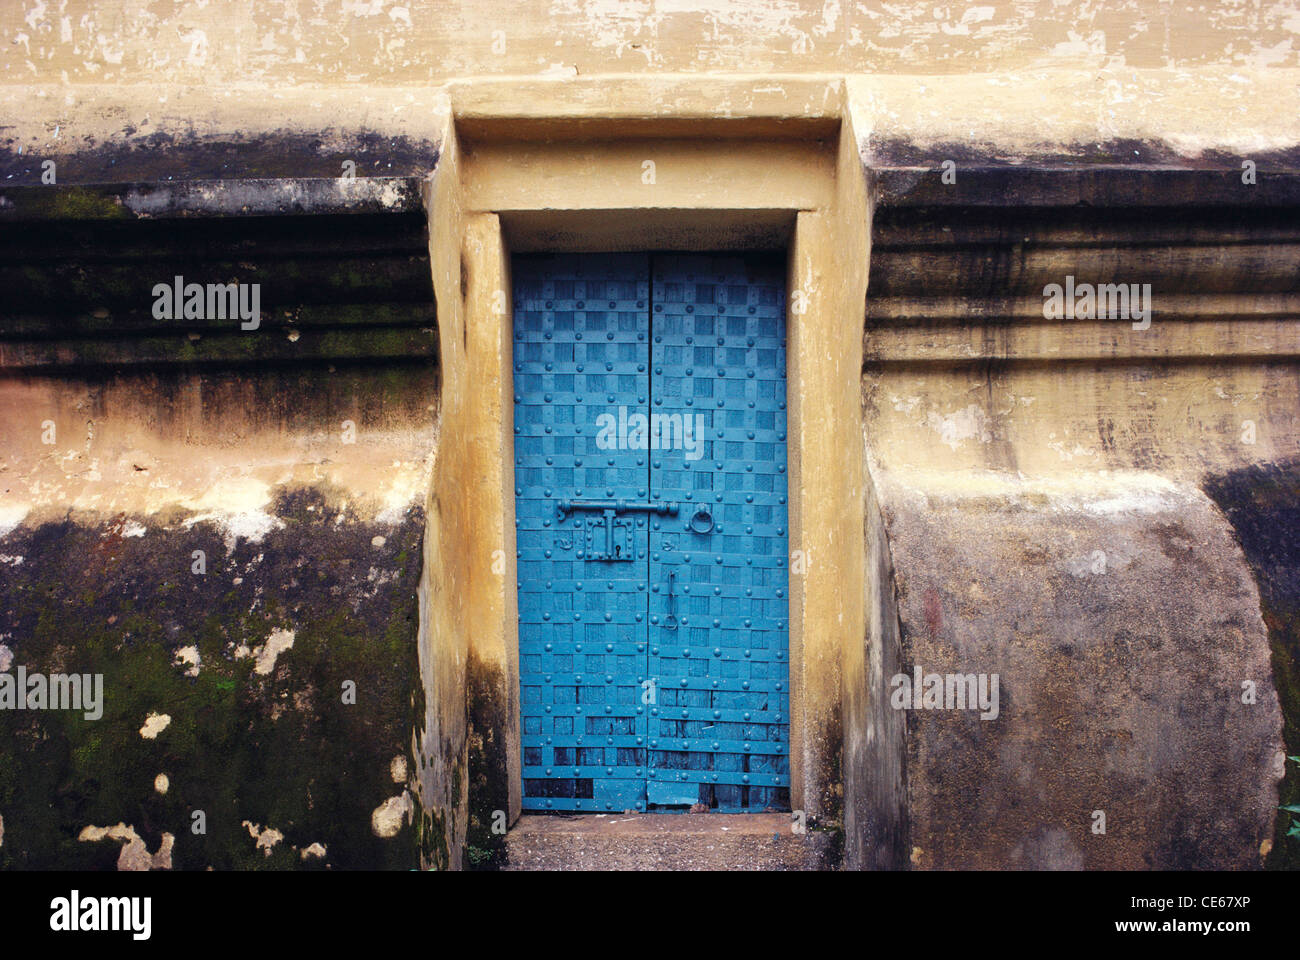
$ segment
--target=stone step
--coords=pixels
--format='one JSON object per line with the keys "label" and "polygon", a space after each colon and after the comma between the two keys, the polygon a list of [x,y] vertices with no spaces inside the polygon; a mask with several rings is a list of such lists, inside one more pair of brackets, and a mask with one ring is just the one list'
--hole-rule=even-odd
{"label": "stone step", "polygon": [[813,830],[803,835],[792,833],[789,813],[733,814],[628,814],[523,815],[506,836],[507,871],[571,871],[810,870],[829,869],[833,864],[833,841],[830,835]]}

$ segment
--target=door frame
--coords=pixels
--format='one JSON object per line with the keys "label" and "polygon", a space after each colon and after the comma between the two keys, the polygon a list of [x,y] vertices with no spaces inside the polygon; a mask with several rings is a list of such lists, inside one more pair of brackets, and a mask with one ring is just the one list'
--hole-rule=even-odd
{"label": "door frame", "polygon": [[[538,82],[530,98],[513,86],[508,107],[479,81],[450,91],[438,166],[425,189],[441,348],[442,394],[439,446],[429,504],[421,619],[422,668],[434,715],[424,730],[448,740],[447,763],[463,763],[468,776],[437,770],[451,823],[448,841],[457,844],[456,808],[481,817],[503,809],[512,824],[520,813],[521,773],[517,599],[515,568],[510,254],[514,252],[785,249],[787,257],[787,438],[790,552],[803,558],[799,575],[791,562],[789,634],[791,807],[812,822],[841,822],[841,676],[861,664],[865,645],[865,472],[860,391],[870,212],[859,148],[836,85],[804,80],[807,97],[791,96],[790,83],[772,93],[755,84],[700,79],[741,105],[726,121],[676,114],[660,88],[642,82],[586,93],[570,84]],[[457,718],[453,690],[468,690],[467,713]]]}

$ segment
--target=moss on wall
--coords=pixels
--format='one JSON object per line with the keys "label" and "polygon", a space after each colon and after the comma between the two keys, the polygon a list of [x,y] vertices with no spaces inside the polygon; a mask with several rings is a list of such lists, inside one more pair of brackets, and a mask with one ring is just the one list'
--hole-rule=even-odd
{"label": "moss on wall", "polygon": [[[95,721],[70,711],[0,711],[0,810],[5,826],[0,868],[113,868],[120,843],[78,841],[82,828],[126,823],[156,852],[168,832],[176,838],[172,858],[177,869],[408,868],[417,864],[417,843],[429,845],[432,828],[419,816],[404,818],[396,835],[381,839],[371,828],[372,812],[406,788],[391,775],[396,756],[411,762],[412,713],[423,712],[416,663],[416,588],[423,523],[418,509],[393,526],[348,519],[318,488],[283,492],[270,512],[282,525],[257,542],[236,539],[228,553],[224,533],[208,523],[121,517],[89,526],[69,520],[16,529],[2,543],[10,563],[0,584],[0,640],[27,671],[103,673],[103,717]],[[268,852],[257,848],[247,823],[284,834]],[[149,714],[166,714],[171,722],[152,740],[139,733]],[[272,657],[265,645],[275,630],[292,632],[292,645]],[[177,652],[197,647],[198,675]],[[196,549],[206,553],[206,574],[192,573]],[[195,810],[205,813],[206,834],[192,832]],[[301,852],[318,842],[326,856],[304,859]],[[346,682],[355,683],[355,703],[343,702]],[[168,778],[165,794],[154,788],[159,773]]]}

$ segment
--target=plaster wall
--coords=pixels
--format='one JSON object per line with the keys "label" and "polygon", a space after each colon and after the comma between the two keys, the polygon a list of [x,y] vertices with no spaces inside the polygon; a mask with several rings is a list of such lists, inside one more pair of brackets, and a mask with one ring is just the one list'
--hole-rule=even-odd
{"label": "plaster wall", "polygon": [[[217,371],[122,375],[4,376],[0,382],[0,658],[6,671],[102,674],[101,717],[63,711],[4,711],[0,808],[6,827],[0,863],[9,868],[205,869],[406,867],[414,863],[408,771],[415,767],[409,736],[417,703],[415,625],[424,500],[436,438],[437,377],[431,372],[294,370],[232,377]],[[96,829],[124,826],[98,840]]]}
{"label": "plaster wall", "polygon": [[[3,381],[3,402],[17,425],[47,414],[76,445],[55,455],[21,425],[6,437],[5,512],[18,536],[70,510],[112,535],[112,517],[199,516],[217,532],[275,523],[275,491],[302,480],[373,524],[419,504],[426,519],[419,603],[420,718],[412,762],[417,840],[424,864],[454,868],[493,855],[484,817],[519,808],[509,437],[509,250],[789,245],[791,289],[807,294],[806,313],[790,315],[792,548],[805,551],[806,575],[791,580],[795,663],[795,805],[840,830],[848,866],[1239,866],[1256,864],[1269,849],[1283,726],[1274,682],[1293,572],[1279,548],[1254,535],[1247,557],[1229,493],[1242,476],[1271,476],[1297,457],[1293,244],[1288,234],[1197,258],[1159,247],[1137,259],[1088,244],[1019,263],[1018,288],[992,292],[1005,325],[974,318],[963,328],[927,285],[988,279],[931,249],[895,269],[920,289],[867,283],[873,210],[862,169],[909,166],[920,179],[942,162],[1097,162],[1292,169],[1300,139],[1300,21],[1292,2],[1194,9],[1145,0],[1099,8],[1016,2],[953,7],[795,2],[508,3],[291,5],[115,2],[50,4],[6,3],[0,30],[3,173],[17,184],[40,184],[42,159],[58,160],[60,182],[293,175],[334,178],[348,159],[370,174],[425,175],[441,372],[439,408],[422,382],[402,387],[358,448],[334,447],[335,406],[298,420],[281,402],[233,415],[263,384],[157,387],[142,379],[93,389],[61,379]],[[1101,273],[1136,264],[1164,283],[1165,309],[1179,315],[1140,337],[1097,322],[1050,328],[1034,322],[1038,287],[1081,264]],[[888,677],[918,660],[928,668],[1003,672],[1009,696],[1002,724],[901,714],[883,707]],[[1256,533],[1279,514],[1271,492],[1254,497]],[[1242,679],[1259,679],[1253,711],[1231,705]],[[1110,844],[1088,831],[1093,808],[1112,813]],[[1227,801],[1215,784],[1241,784]]]}
{"label": "plaster wall", "polygon": [[286,85],[315,82],[427,83],[451,76],[556,74],[562,76],[641,72],[748,72],[977,73],[1089,61],[1155,69],[1217,64],[1245,67],[1299,67],[1294,4],[1279,0],[1259,4],[1187,6],[1151,0],[1133,0],[1099,7],[1003,0],[965,6],[793,0],[765,4],[741,0],[642,0],[628,4],[539,0],[466,0],[454,3],[330,3],[308,9],[292,4],[260,4],[245,0],[224,4],[181,3],[163,10],[143,0],[74,0],[56,5],[22,0],[11,3],[1,37],[0,75],[9,83],[41,79],[119,83],[169,72],[182,82],[217,83],[250,80]]}
{"label": "plaster wall", "polygon": [[[1287,551],[1250,541],[1249,523],[1291,524],[1287,489],[1299,451],[1291,245],[1265,210],[1236,220],[1190,206],[1180,214],[1115,209],[1103,222],[1076,208],[1036,212],[1027,206],[988,217],[969,209],[878,213],[862,385],[868,456],[893,564],[904,670],[1000,677],[1001,708],[986,721],[974,711],[907,711],[909,860],[917,868],[1130,868],[1251,867],[1278,861],[1274,797],[1285,771],[1282,704],[1293,700],[1294,631]],[[1115,279],[1151,283],[1151,321],[1046,319],[1042,287],[1069,274],[1083,282]],[[1231,781],[1231,799],[1211,800],[1212,786]]]}

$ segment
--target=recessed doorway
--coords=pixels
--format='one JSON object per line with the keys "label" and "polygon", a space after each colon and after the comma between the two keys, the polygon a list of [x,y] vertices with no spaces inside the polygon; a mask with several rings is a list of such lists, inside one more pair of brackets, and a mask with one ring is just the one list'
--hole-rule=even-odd
{"label": "recessed doorway", "polygon": [[514,436],[523,809],[537,811],[711,811],[731,813],[790,809],[789,555],[784,254],[593,254],[518,255],[512,260]]}

